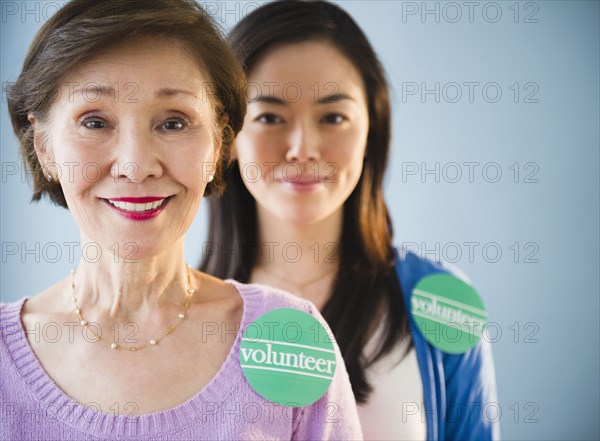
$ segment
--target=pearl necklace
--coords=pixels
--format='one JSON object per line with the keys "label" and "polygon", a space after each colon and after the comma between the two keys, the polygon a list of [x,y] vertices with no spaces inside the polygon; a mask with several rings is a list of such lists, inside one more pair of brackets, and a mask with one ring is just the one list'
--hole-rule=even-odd
{"label": "pearl necklace", "polygon": [[191,302],[193,295],[196,290],[191,287],[191,269],[189,264],[186,264],[187,270],[187,290],[186,299],[183,312],[178,314],[178,320],[172,325],[167,328],[159,338],[148,340],[148,343],[140,346],[123,346],[116,342],[115,341],[109,342],[105,340],[99,335],[94,332],[90,326],[88,321],[84,319],[81,309],[77,303],[77,298],[75,294],[75,282],[74,284],[75,269],[71,269],[72,300],[75,308],[75,312],[78,317],[79,322],[84,329],[90,332],[95,340],[103,343],[108,347],[115,350],[122,349],[132,351],[132,352],[144,349],[149,346],[154,346],[158,344],[161,339],[172,333],[185,317],[191,304]]}

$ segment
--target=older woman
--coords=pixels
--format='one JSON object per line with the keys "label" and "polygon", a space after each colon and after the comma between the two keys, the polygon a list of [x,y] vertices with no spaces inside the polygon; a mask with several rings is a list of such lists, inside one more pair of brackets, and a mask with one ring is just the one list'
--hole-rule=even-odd
{"label": "older woman", "polygon": [[[322,319],[312,304],[266,288],[223,281],[191,269],[184,261],[184,236],[197,211],[203,196],[222,186],[219,165],[242,126],[245,110],[245,84],[241,68],[222,40],[209,17],[191,0],[170,0],[103,2],[76,0],[67,4],[43,27],[31,47],[19,79],[9,92],[9,109],[24,159],[34,173],[34,201],[46,195],[55,203],[69,209],[80,228],[82,248],[96,251],[82,260],[71,274],[32,298],[1,306],[2,332],[0,342],[1,400],[13,409],[0,427],[0,439],[222,439],[361,438],[360,427],[348,377],[337,349],[339,364],[330,387],[320,400],[303,408],[274,405],[254,391],[243,374],[239,359],[241,332],[254,320],[271,309],[287,307],[302,310]],[[57,327],[59,338],[38,338],[30,331],[50,324]],[[335,402],[336,418],[325,418],[326,405]],[[207,333],[207,324],[218,325],[219,333]],[[251,405],[251,416],[244,412]]]}

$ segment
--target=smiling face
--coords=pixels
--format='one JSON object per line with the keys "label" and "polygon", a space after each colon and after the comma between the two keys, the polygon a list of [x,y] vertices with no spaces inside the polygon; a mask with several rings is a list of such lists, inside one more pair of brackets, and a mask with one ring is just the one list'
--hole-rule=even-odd
{"label": "smiling face", "polygon": [[344,203],[356,186],[361,175],[369,125],[366,96],[361,76],[349,60],[331,44],[319,40],[277,47],[260,58],[249,75],[249,104],[243,127],[235,143],[235,153],[245,185],[257,202],[258,215],[268,215],[297,224],[314,224],[342,209]]}
{"label": "smiling face", "polygon": [[61,85],[59,98],[51,107],[49,120],[43,124],[30,116],[35,132],[35,145],[41,165],[60,181],[69,209],[80,227],[83,241],[94,241],[107,251],[116,252],[116,242],[121,257],[145,258],[160,254],[182,238],[194,219],[219,153],[220,141],[211,102],[205,92],[207,80],[195,61],[176,40],[147,39],[106,51],[72,71]]}

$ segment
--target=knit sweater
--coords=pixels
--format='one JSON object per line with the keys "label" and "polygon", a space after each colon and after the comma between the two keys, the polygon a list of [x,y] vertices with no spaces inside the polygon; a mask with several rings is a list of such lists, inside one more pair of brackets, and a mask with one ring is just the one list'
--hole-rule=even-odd
{"label": "knit sweater", "polygon": [[279,308],[295,308],[309,313],[323,323],[323,319],[312,303],[273,289],[258,285],[246,285],[228,281],[236,287],[243,301],[242,321],[235,342],[220,369],[206,386],[187,401],[173,408],[154,413],[128,416],[105,413],[92,404],[83,405],[66,395],[45,372],[29,344],[19,315],[27,297],[14,303],[0,305],[0,440],[149,440],[304,439],[324,440],[362,439],[361,429],[349,380],[339,349],[334,342],[337,365],[332,383],[323,397],[311,405],[299,408],[289,408],[272,403],[255,392],[246,380],[240,365],[239,353],[242,333],[252,321],[268,311]]}

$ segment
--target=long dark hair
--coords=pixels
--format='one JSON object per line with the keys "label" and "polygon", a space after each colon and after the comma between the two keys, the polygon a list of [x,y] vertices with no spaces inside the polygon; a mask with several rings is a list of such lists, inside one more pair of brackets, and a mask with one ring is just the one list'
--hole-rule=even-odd
{"label": "long dark hair", "polygon": [[[339,7],[323,1],[284,0],[262,6],[241,20],[229,34],[229,43],[248,75],[258,59],[276,47],[308,40],[322,41],[332,44],[351,61],[362,77],[368,101],[369,128],[363,172],[356,187],[345,203],[342,231],[338,252],[339,268],[331,295],[322,312],[333,332],[343,354],[357,402],[365,403],[372,388],[367,381],[365,369],[388,353],[404,338],[409,337],[408,321],[399,282],[394,271],[394,254],[392,246],[392,227],[383,195],[382,183],[388,161],[391,130],[389,92],[383,68],[365,35],[349,15]],[[257,259],[257,225],[256,202],[244,185],[237,162],[233,162],[225,171],[226,190],[221,198],[209,197],[209,247],[204,249],[201,269],[222,278],[232,278],[247,283]],[[373,357],[367,359],[363,353],[364,347],[381,323],[383,328],[382,338]]]}

